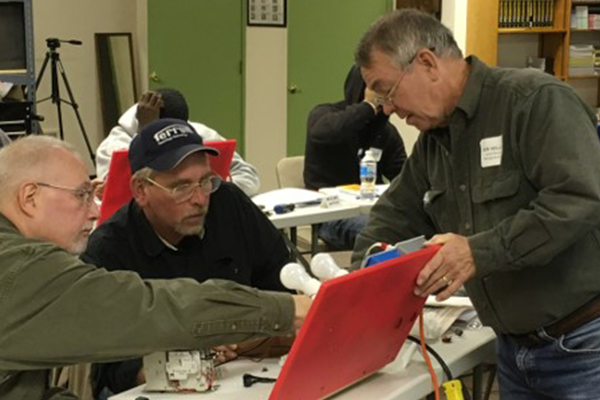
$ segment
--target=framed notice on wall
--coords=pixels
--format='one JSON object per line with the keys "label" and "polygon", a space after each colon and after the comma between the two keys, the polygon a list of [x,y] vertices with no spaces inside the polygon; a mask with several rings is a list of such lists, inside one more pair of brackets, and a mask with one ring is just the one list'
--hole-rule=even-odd
{"label": "framed notice on wall", "polygon": [[248,0],[247,15],[247,26],[286,27],[286,0]]}

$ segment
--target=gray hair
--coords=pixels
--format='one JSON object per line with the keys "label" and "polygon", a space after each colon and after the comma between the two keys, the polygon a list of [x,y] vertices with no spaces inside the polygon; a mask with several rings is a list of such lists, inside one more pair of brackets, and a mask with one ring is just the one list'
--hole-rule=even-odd
{"label": "gray hair", "polygon": [[152,177],[155,173],[156,171],[148,167],[144,167],[136,171],[132,176],[132,180],[138,180],[143,182],[147,179]]}
{"label": "gray hair", "polygon": [[72,145],[52,137],[35,135],[31,135],[15,141],[0,149],[0,192],[0,200],[4,201],[8,197],[13,195],[20,185],[29,181],[37,181],[41,179],[49,163],[56,162],[54,150],[59,149],[63,149],[68,151],[81,160],[81,156],[77,153]]}
{"label": "gray hair", "polygon": [[451,31],[431,15],[414,9],[397,10],[382,17],[373,24],[363,36],[355,52],[356,63],[361,67],[368,67],[371,62],[371,57],[373,50],[378,50],[391,57],[393,63],[400,69],[407,68],[421,49],[429,49],[441,58],[449,57],[454,58],[463,58],[462,53],[455,41]]}

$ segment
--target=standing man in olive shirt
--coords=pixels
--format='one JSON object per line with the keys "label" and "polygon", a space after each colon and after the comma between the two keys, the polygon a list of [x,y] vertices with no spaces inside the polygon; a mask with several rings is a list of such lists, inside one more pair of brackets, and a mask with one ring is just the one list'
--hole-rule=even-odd
{"label": "standing man in olive shirt", "polygon": [[310,303],[305,297],[273,292],[263,292],[228,281],[214,280],[201,284],[189,279],[157,280],[143,280],[133,272],[110,272],[82,262],[76,255],[84,250],[93,222],[98,218],[98,209],[93,200],[93,189],[84,164],[68,145],[55,139],[31,135],[0,150],[0,293],[0,400],[50,400],[72,398],[49,386],[49,368],[84,362],[120,360],[156,351],[189,348],[206,348],[222,344],[237,343],[263,336],[291,333],[303,321]]}
{"label": "standing man in olive shirt", "polygon": [[357,239],[353,261],[358,264],[371,244],[378,241],[393,243],[422,234],[433,237],[428,243],[444,245],[417,278],[415,294],[426,296],[440,291],[438,299],[446,299],[464,283],[483,323],[494,328],[498,336],[498,361],[501,397],[507,399],[597,399],[600,374],[600,150],[594,114],[568,85],[538,71],[490,68],[473,56],[463,59],[450,31],[429,15],[413,10],[402,10],[387,15],[374,24],[361,40],[356,56],[367,85],[379,95],[383,105],[423,132],[399,177],[371,211],[370,222]]}

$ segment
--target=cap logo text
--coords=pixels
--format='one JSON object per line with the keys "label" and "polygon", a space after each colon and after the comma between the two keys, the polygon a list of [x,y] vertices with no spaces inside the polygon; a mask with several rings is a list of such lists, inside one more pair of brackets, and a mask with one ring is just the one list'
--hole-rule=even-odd
{"label": "cap logo text", "polygon": [[159,146],[171,141],[180,137],[185,137],[189,135],[195,133],[191,128],[185,125],[171,125],[166,127],[153,135],[154,139]]}

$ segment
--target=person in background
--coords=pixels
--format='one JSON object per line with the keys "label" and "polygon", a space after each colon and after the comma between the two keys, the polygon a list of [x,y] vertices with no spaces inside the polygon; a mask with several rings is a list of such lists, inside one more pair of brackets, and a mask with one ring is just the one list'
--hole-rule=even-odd
{"label": "person in background", "polygon": [[[98,147],[96,157],[96,171],[98,179],[105,180],[108,173],[113,151],[128,149],[133,138],[145,125],[159,118],[173,118],[188,121],[189,117],[189,110],[187,102],[182,93],[175,89],[162,88],[155,91],[150,91],[143,94],[138,103],[134,105],[121,116],[118,123]],[[256,168],[247,162],[236,152],[234,155],[230,171],[232,182],[236,185],[249,197],[257,194],[260,188],[260,181]],[[198,134],[206,141],[220,141],[226,140],[214,130],[198,122],[190,122]],[[102,191],[101,185],[98,192]]]}
{"label": "person in background", "polygon": [[[225,279],[264,290],[285,291],[279,277],[282,267],[290,261],[290,255],[280,233],[257,206],[232,183],[224,182],[211,174],[210,159],[217,151],[204,145],[202,138],[188,122],[174,119],[161,119],[147,124],[131,143],[129,154],[132,175],[131,190],[134,199],[97,228],[91,235],[87,249],[82,255],[82,260],[109,270],[133,270],[143,278],[168,279],[186,277],[201,282],[213,278]],[[99,394],[105,387],[113,393],[121,392],[145,382],[141,359],[94,365],[94,393]],[[239,353],[232,349],[225,349],[228,357],[234,357]],[[162,135],[166,138],[162,142],[154,139]],[[261,346],[268,347],[274,344],[265,342]],[[246,349],[256,345],[244,345]]]}
{"label": "person in background", "polygon": [[[318,105],[309,113],[305,156],[304,179],[306,188],[313,190],[350,184],[360,184],[360,161],[368,149],[374,149],[379,161],[377,167],[377,183],[383,183],[383,177],[391,181],[399,174],[407,157],[403,141],[398,131],[389,121],[389,112],[376,103],[373,92],[367,88],[357,66],[353,65],[347,76],[344,87],[345,100],[335,103]],[[333,249],[352,249],[357,235],[367,222],[367,215],[353,218],[328,222],[321,225],[318,235]]]}
{"label": "person in background", "polygon": [[364,35],[355,54],[368,87],[378,94],[386,109],[394,112],[422,132],[400,175],[372,209],[369,223],[358,237],[353,257],[354,267],[358,267],[367,249],[375,242],[394,243],[420,235],[432,237],[427,244],[442,246],[417,277],[415,294],[425,296],[437,293],[438,300],[445,300],[464,284],[482,322],[497,333],[497,357],[501,398],[513,400],[555,400],[597,399],[600,380],[600,144],[596,132],[596,116],[571,87],[550,75],[529,69],[490,68],[473,55],[464,59],[450,31],[432,16],[415,10],[399,10],[381,18]]}
{"label": "person in background", "polygon": [[191,279],[143,280],[135,273],[126,271],[112,272],[81,261],[77,255],[84,251],[92,227],[99,214],[86,167],[70,145],[53,138],[33,135],[14,142],[0,150],[0,298],[0,399],[54,400],[74,398],[61,389],[49,387],[49,368],[84,362],[116,361],[158,351],[201,348],[241,342],[271,335],[293,334],[305,317],[311,302],[306,296],[293,296],[286,293],[261,291],[229,281],[215,280],[199,283]]}

